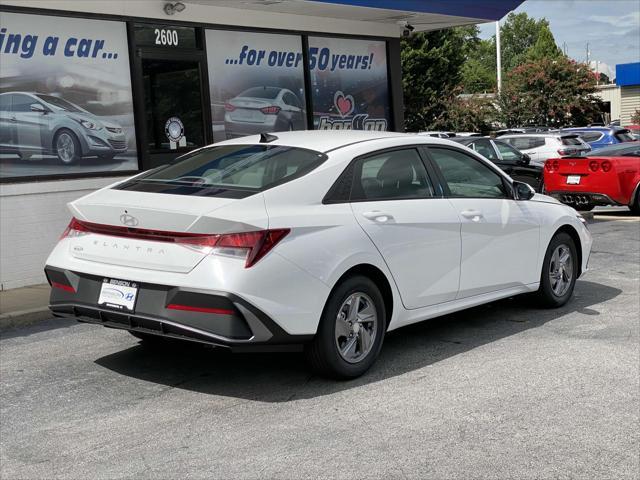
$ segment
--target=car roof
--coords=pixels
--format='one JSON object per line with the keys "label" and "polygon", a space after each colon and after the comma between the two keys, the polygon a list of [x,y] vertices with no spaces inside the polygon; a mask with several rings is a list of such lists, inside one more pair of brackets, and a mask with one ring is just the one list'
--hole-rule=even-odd
{"label": "car roof", "polygon": [[554,131],[552,132],[548,132],[540,133],[542,132],[532,133],[518,133],[503,135],[500,136],[499,139],[510,138],[533,137],[551,138],[574,137],[578,137],[577,133],[571,132],[566,132]]}
{"label": "car roof", "polygon": [[[395,138],[411,140],[406,144],[424,144],[451,145],[455,144],[448,139],[416,135],[412,133],[384,132],[376,131],[346,130],[340,131],[332,130],[302,130],[298,131],[274,132],[269,133],[277,138],[264,145],[273,145],[303,148],[325,153],[334,150],[354,144],[378,140]],[[261,135],[253,135],[224,141],[208,146],[235,145],[249,145],[260,144]]]}

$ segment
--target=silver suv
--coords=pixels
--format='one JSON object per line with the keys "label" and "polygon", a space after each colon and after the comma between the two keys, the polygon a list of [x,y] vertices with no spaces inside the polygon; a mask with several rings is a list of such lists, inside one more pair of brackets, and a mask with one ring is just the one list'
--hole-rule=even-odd
{"label": "silver suv", "polygon": [[583,141],[578,134],[572,133],[546,132],[548,133],[520,134],[514,134],[499,136],[500,140],[505,142],[529,156],[533,165],[543,166],[547,159],[569,156],[583,156],[592,150],[589,144]]}
{"label": "silver suv", "polygon": [[34,154],[43,155],[54,154],[63,164],[71,164],[86,156],[95,156],[105,159],[111,159],[118,154],[127,151],[128,143],[122,127],[115,123],[106,121],[62,98],[46,94],[22,92],[8,92],[0,94],[0,153],[15,153],[25,160]]}

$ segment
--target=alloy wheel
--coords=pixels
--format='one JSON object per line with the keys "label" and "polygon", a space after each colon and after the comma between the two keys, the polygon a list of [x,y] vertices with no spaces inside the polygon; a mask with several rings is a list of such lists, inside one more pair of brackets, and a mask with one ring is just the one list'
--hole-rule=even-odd
{"label": "alloy wheel", "polygon": [[549,277],[552,290],[557,297],[561,297],[566,294],[570,287],[572,282],[574,271],[572,254],[569,246],[565,244],[561,244],[556,247],[551,258],[549,269]]}
{"label": "alloy wheel", "polygon": [[379,322],[376,308],[371,298],[362,292],[350,294],[341,306],[336,317],[335,328],[335,339],[339,354],[346,361],[350,363],[357,363],[365,359],[373,347],[376,338]]}
{"label": "alloy wheel", "polygon": [[58,137],[56,144],[56,150],[58,155],[62,162],[67,163],[72,162],[75,156],[75,145],[73,139],[70,134],[66,133],[61,133]]}

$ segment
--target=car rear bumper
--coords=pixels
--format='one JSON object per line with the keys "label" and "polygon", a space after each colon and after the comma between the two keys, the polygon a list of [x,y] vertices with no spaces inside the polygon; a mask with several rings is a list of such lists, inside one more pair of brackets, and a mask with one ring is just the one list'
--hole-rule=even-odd
{"label": "car rear bumper", "polygon": [[[97,324],[109,327],[191,341],[229,348],[236,351],[256,351],[299,350],[300,346],[312,339],[314,335],[293,335],[286,332],[267,315],[253,305],[236,295],[226,292],[194,289],[147,283],[140,283],[134,312],[117,311],[97,304],[103,277],[47,266],[44,271],[52,287],[49,307],[55,316],[74,318],[82,322]],[[189,309],[166,308],[170,305],[179,305]]]}
{"label": "car rear bumper", "polygon": [[591,205],[622,205],[606,194],[589,192],[559,191],[554,191],[550,192],[548,190],[546,194],[565,204],[569,205],[577,209],[582,206]]}

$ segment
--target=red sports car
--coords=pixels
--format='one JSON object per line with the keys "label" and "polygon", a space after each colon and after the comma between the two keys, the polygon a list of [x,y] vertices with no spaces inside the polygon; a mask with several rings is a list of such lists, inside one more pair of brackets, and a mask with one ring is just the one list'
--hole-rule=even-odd
{"label": "red sports car", "polygon": [[627,206],[636,214],[640,214],[640,142],[629,142],[592,151],[586,157],[574,158],[550,159],[545,162],[544,175],[546,194],[551,196],[566,204],[570,205],[579,210],[590,210],[596,206],[603,205],[619,205]]}

